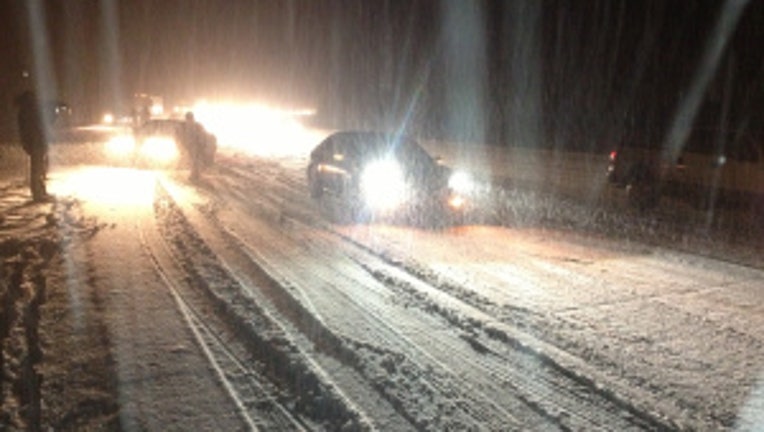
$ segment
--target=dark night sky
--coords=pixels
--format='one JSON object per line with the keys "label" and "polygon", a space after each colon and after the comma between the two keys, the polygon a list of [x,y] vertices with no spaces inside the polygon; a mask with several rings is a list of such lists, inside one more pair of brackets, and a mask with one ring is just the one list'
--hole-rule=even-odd
{"label": "dark night sky", "polygon": [[[623,127],[636,119],[652,119],[674,109],[690,89],[722,7],[722,1],[616,1],[600,0],[454,1],[352,0],[321,1],[83,0],[0,0],[1,25],[8,37],[0,38],[0,51],[4,59],[0,77],[0,96],[7,102],[25,84],[19,79],[22,68],[34,69],[34,34],[37,38],[38,61],[51,65],[46,73],[34,72],[62,99],[69,101],[80,113],[95,115],[106,109],[113,109],[137,90],[160,94],[171,100],[193,100],[200,97],[265,98],[285,104],[309,104],[319,107],[327,116],[357,125],[364,121],[399,123],[405,118],[420,130],[475,139],[506,140],[553,129],[555,136],[580,134],[609,135],[614,124]],[[762,106],[764,2],[754,1],[746,7],[706,94],[712,105],[734,98],[742,115]],[[25,5],[38,4],[45,26],[35,27]],[[47,41],[49,50],[40,50],[40,41]],[[7,114],[0,127],[8,129]]]}

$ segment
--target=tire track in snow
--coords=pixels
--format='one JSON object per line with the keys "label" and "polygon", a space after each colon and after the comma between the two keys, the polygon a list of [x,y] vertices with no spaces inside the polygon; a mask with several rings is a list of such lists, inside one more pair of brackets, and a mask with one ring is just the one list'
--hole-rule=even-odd
{"label": "tire track in snow", "polygon": [[[387,320],[379,310],[372,309],[347,293],[337,289],[337,294],[357,309],[362,311],[380,327],[404,348],[398,352],[383,348],[379,346],[355,340],[347,335],[336,335],[341,339],[337,342],[342,344],[344,349],[350,349],[354,352],[364,352],[383,357],[382,364],[389,358],[394,357],[399,365],[393,367],[388,361],[385,369],[389,372],[393,369],[404,370],[411,367],[422,375],[434,377],[419,384],[422,393],[433,393],[449,394],[459,389],[460,397],[481,399],[483,406],[487,405],[492,406],[493,415],[479,415],[470,409],[471,414],[485,423],[490,423],[490,418],[497,413],[501,414],[504,422],[509,422],[516,427],[521,427],[522,423],[512,412],[498,404],[490,397],[443,362],[425,350]],[[363,360],[354,355],[345,359],[348,365],[356,368],[376,385],[401,412],[419,426],[425,425],[408,411],[412,409],[400,399],[400,394],[385,388],[389,381],[379,381],[372,370],[362,367]],[[223,228],[255,264],[271,275],[279,273],[275,266],[268,264],[266,259],[252,246],[228,229]],[[301,315],[312,313],[303,309],[298,300],[292,298],[288,292],[284,291],[271,295],[291,297],[280,301],[296,302]],[[427,359],[428,365],[416,363],[411,353],[418,353],[418,357]],[[409,374],[409,385],[417,386],[416,382],[421,381],[415,374]],[[326,333],[332,334],[337,333],[323,324]],[[441,372],[433,372],[432,363]],[[309,299],[306,295],[302,299]]]}
{"label": "tire track in snow", "polygon": [[[372,311],[341,291],[336,291],[358,310],[362,310],[376,321],[376,327],[384,327],[389,339],[406,341],[399,352],[417,352],[417,357],[428,358],[426,365],[414,362],[407,356],[401,357],[399,353],[354,340],[343,335],[336,335],[324,325],[320,318],[314,321],[316,315],[315,308],[303,304],[305,295],[298,301],[285,289],[283,279],[281,283],[273,279],[273,266],[268,265],[257,253],[254,248],[241,241],[230,229],[221,233],[230,237],[233,242],[238,244],[237,248],[248,253],[247,264],[242,264],[238,267],[262,267],[267,280],[258,282],[260,289],[270,289],[269,299],[280,307],[279,314],[290,319],[306,334],[313,333],[311,339],[324,341],[338,338],[342,338],[337,342],[332,344],[335,352],[346,352],[338,357],[343,363],[352,367],[372,382],[379,391],[407,418],[418,427],[426,427],[430,420],[417,419],[421,412],[427,411],[427,406],[411,406],[403,401],[408,397],[406,388],[389,389],[390,381],[381,378],[377,370],[369,369],[365,358],[359,358],[356,352],[360,350],[373,357],[400,357],[410,364],[397,370],[402,371],[419,371],[410,375],[404,386],[417,385],[425,394],[444,395],[460,394],[463,399],[480,399],[481,403],[472,403],[471,408],[464,412],[482,419],[477,424],[488,424],[498,422],[492,429],[500,429],[499,423],[505,425],[509,421],[516,428],[521,428],[524,422],[514,421],[512,412],[497,404],[489,397],[439,360],[433,357],[384,319],[379,311]],[[446,411],[455,409],[461,411],[459,398],[449,396],[444,406],[438,409]],[[257,196],[247,200],[236,200],[242,196],[235,190],[223,188],[238,202],[261,203]],[[516,401],[514,407],[523,411],[529,411],[527,406],[520,401]],[[488,406],[494,406],[484,414],[476,414],[472,411],[481,411]],[[449,415],[439,414],[433,417],[441,417],[443,421],[449,421]],[[216,227],[220,225],[218,221],[214,220],[208,225]],[[258,209],[252,209],[245,212],[251,214]],[[427,376],[435,376],[430,380],[422,379]],[[285,282],[293,288],[294,283]],[[316,328],[321,329],[316,337]],[[450,417],[456,418],[455,413],[451,413]]]}
{"label": "tire track in snow", "polygon": [[[451,370],[428,352],[421,349],[417,344],[412,342],[403,334],[395,329],[383,319],[378,311],[371,310],[348,295],[344,295],[347,300],[355,304],[355,307],[367,311],[367,315],[377,318],[379,322],[388,327],[398,340],[405,341],[405,348],[400,352],[420,352],[422,357],[429,358],[432,364],[437,364],[439,369],[444,370],[447,376],[455,377],[456,381],[462,383],[461,386],[468,389],[474,387],[469,381],[461,379],[458,374]],[[522,399],[527,409],[532,409],[540,415],[550,421],[558,424],[558,427],[565,429],[565,424],[570,422],[565,417],[572,417],[565,410],[557,408],[547,403],[545,406],[537,401],[550,399],[553,395],[548,392],[543,396],[536,396]],[[482,365],[477,362],[471,362],[475,369],[480,370],[487,370],[486,375],[491,376],[502,375],[496,372],[496,368],[490,368]],[[511,386],[511,380],[504,379],[502,386],[494,388],[493,393],[498,394],[506,391],[507,386]],[[256,248],[247,245],[241,239],[235,238],[234,240],[238,242],[243,249],[252,251]],[[262,257],[255,256],[251,259],[257,262],[259,266],[270,267],[273,273],[272,266],[264,265]],[[243,203],[251,204],[252,199],[259,201],[258,196],[254,196],[249,200],[240,200]],[[491,401],[493,399],[478,391],[471,392],[483,394],[482,399]],[[290,223],[298,225],[304,224],[298,220],[290,220]],[[480,383],[480,387],[487,386],[491,387],[491,382]],[[506,411],[503,415],[507,418],[512,418],[511,414]],[[357,348],[366,349],[369,348],[362,344]],[[474,343],[474,339],[467,339],[467,343]],[[590,421],[588,425],[597,424],[597,421]],[[502,412],[502,408],[497,406],[498,412]],[[625,428],[630,424],[635,427],[632,423],[627,422]],[[301,298],[309,298],[302,294]],[[331,288],[331,283],[326,286]],[[557,390],[566,390],[561,388]],[[217,221],[213,224],[217,225]],[[456,349],[464,349],[462,347]]]}
{"label": "tire track in snow", "polygon": [[[199,343],[204,347],[210,361],[250,426],[267,430],[302,430],[324,429],[363,430],[369,428],[358,413],[347,407],[345,399],[323,381],[314,364],[306,364],[299,351],[285,336],[277,323],[250,298],[244,295],[244,291],[187,224],[182,214],[159,183],[155,208],[161,238],[149,241],[153,246],[147,246],[161,276],[174,266],[160,263],[161,247],[179,270],[173,277],[163,277],[170,288]],[[215,319],[221,320],[230,333],[222,337],[206,323],[214,318],[198,312],[199,308],[208,309],[211,301]],[[199,306],[193,306],[190,299],[199,295],[183,294],[170,280],[185,280],[189,289],[200,290],[204,298]],[[254,359],[244,360],[233,350],[243,350]],[[245,366],[254,360],[257,367]]]}
{"label": "tire track in snow", "polygon": [[[439,374],[445,377],[433,381],[426,377],[438,375],[432,369],[410,361],[406,356],[402,357],[406,364],[398,368],[405,374],[404,382],[396,384],[388,380],[384,370],[368,359],[375,356],[384,359],[396,354],[370,345],[358,342],[336,333],[326,326],[320,317],[291,295],[282,283],[273,276],[272,267],[265,263],[253,248],[245,243],[229,230],[219,230],[219,222],[213,220],[204,231],[215,230],[227,237],[237,247],[231,248],[238,257],[224,252],[226,262],[233,266],[231,272],[247,278],[252,282],[241,284],[255,286],[267,296],[263,301],[273,304],[277,314],[289,322],[314,345],[319,352],[334,357],[344,365],[353,369],[366,379],[393,407],[417,429],[423,430],[464,429],[484,428],[487,422],[511,423],[512,414],[497,406],[494,413],[502,412],[501,420],[490,416],[477,416],[483,420],[470,419],[475,406],[465,412],[460,398],[471,399],[471,394],[460,391],[460,387],[469,387],[469,383],[458,379],[453,381],[457,374]],[[428,394],[442,400],[435,408],[441,414],[421,416],[432,404],[426,401],[412,401],[407,397]],[[385,322],[384,326],[388,333],[397,334],[389,337],[403,337]],[[513,421],[514,428],[520,428],[523,424]],[[370,313],[374,318],[379,319],[379,313]],[[215,250],[222,250],[226,245],[221,245]],[[492,401],[484,399],[485,404],[490,405]],[[442,397],[448,394],[461,396]],[[358,355],[364,351],[366,356]]]}
{"label": "tire track in snow", "polygon": [[[672,430],[677,427],[661,414],[654,412],[648,407],[632,403],[623,388],[616,390],[609,388],[610,384],[602,375],[592,370],[583,361],[563,352],[556,356],[549,353],[560,351],[537,340],[532,336],[502,323],[499,330],[490,321],[466,323],[453,318],[459,315],[451,308],[439,306],[430,299],[420,298],[418,300],[420,308],[432,314],[439,315],[454,325],[461,326],[466,330],[479,329],[489,340],[498,341],[505,345],[522,350],[536,358],[556,373],[565,377],[574,386],[594,395],[609,404],[613,410],[633,419],[625,422],[638,429]],[[463,291],[450,287],[445,290],[437,283],[433,284],[428,277],[405,263],[398,262],[335,230],[331,225],[310,223],[310,226],[321,228],[362,249],[369,254],[385,262],[390,268],[400,270],[421,283],[436,291],[442,292],[458,302],[475,307],[480,311],[489,312],[492,303],[486,299],[469,297],[464,299]],[[547,416],[556,417],[558,410],[554,408],[544,407],[534,400],[527,400],[528,404]],[[232,168],[230,172],[241,179],[254,180],[255,174]],[[305,189],[304,185],[292,178],[284,191],[295,193],[295,189]],[[299,213],[294,213],[296,217],[290,221],[296,224],[304,224],[311,221],[303,221]],[[478,349],[484,345],[469,337],[471,343],[477,343]],[[402,287],[392,287],[400,292]],[[361,265],[365,258],[358,260]],[[449,300],[441,304],[449,304]],[[279,205],[274,199],[273,204]],[[282,195],[281,202],[285,200]]]}
{"label": "tire track in snow", "polygon": [[192,332],[197,343],[201,348],[205,356],[228,394],[238,409],[240,416],[251,430],[257,431],[258,429],[243,400],[235,386],[228,378],[221,363],[213,352],[212,344],[219,344],[217,351],[222,351],[234,364],[239,372],[248,373],[235,356],[226,350],[208,327],[203,324],[193,309],[183,298],[178,289],[168,276],[164,267],[160,264],[155,252],[152,251],[145,238],[145,233],[141,232],[142,237],[141,241],[144,248],[148,253],[156,271],[162,281],[171,294],[188,327]]}
{"label": "tire track in snow", "polygon": [[[303,424],[293,415],[261,384],[265,379],[256,371],[245,365],[245,361],[237,356],[211,327],[205,323],[205,319],[183,295],[180,289],[170,276],[170,266],[160,263],[160,255],[169,256],[173,262],[172,252],[162,239],[153,239],[149,242],[145,228],[140,231],[142,245],[150,258],[155,270],[171,294],[188,327],[192,332],[196,341],[228,394],[238,409],[240,416],[251,430],[271,429],[276,425],[287,426],[293,430],[306,430]],[[247,408],[247,404],[256,407],[256,409]],[[264,419],[273,418],[270,422]],[[158,241],[162,245],[155,245]],[[160,247],[162,251],[155,250]],[[180,267],[176,262],[174,265]],[[254,397],[255,402],[251,402]]]}
{"label": "tire track in snow", "polygon": [[[590,429],[596,424],[614,430],[674,430],[676,426],[668,424],[646,409],[635,406],[625,397],[617,394],[604,385],[600,378],[595,379],[578,371],[586,367],[565,353],[549,354],[554,349],[528,335],[519,336],[518,330],[502,324],[479,312],[464,313],[465,307],[448,294],[439,292],[438,288],[407,274],[400,269],[368,265],[366,259],[359,262],[371,275],[389,286],[407,300],[408,304],[434,316],[438,316],[463,331],[464,336],[482,356],[464,361],[471,361],[475,368],[483,368],[501,380],[523,397],[527,404],[546,416],[557,420],[569,430]],[[539,378],[553,388],[548,389],[543,386],[529,386],[524,377],[540,374],[538,368],[522,369],[526,364],[512,359],[513,352],[519,352],[537,360],[543,375]],[[519,365],[521,369],[501,372],[487,360],[492,357]],[[558,357],[565,357],[564,362]]]}
{"label": "tire track in snow", "polygon": [[[520,351],[521,355],[536,359],[545,369],[552,377],[544,380],[550,387],[513,384],[522,381],[524,374],[534,372],[527,370],[509,373],[501,372],[495,361],[485,361],[485,357],[465,357],[460,360],[470,365],[470,369],[486,371],[485,375],[502,379],[500,386],[490,382],[480,383],[485,400],[492,400],[485,389],[493,386],[494,396],[511,388],[526,405],[564,430],[589,429],[604,424],[619,430],[654,430],[671,429],[652,417],[626,403],[603,390],[600,386],[551,360],[542,351],[530,349],[521,342],[510,339],[511,332],[507,329],[483,328],[483,321],[461,317],[455,308],[442,306],[453,302],[454,297],[438,302],[434,301],[407,281],[400,279],[407,276],[415,280],[414,284],[425,285],[429,291],[442,291],[413,275],[408,275],[395,264],[390,264],[380,257],[361,246],[361,251],[348,255],[361,267],[378,280],[397,292],[415,299],[418,307],[428,313],[443,317],[449,324],[464,331],[466,341],[477,351],[485,350],[482,354],[490,352],[501,361],[510,361],[514,364],[522,366],[523,362],[492,352],[471,335],[476,330],[485,330],[485,335],[492,339],[498,339],[512,350]],[[418,351],[445,370],[466,388],[471,389],[476,386],[463,379],[430,352],[425,351],[381,317],[381,312],[368,308],[349,295],[344,295],[347,299],[392,330],[399,340],[404,341],[409,351]],[[333,232],[323,232],[315,235],[337,239],[342,237]],[[255,249],[243,242],[242,246],[246,251]],[[253,257],[262,267],[263,257]],[[377,261],[373,264],[377,270],[372,269],[369,262]],[[458,346],[452,345],[455,352],[459,351]],[[350,249],[340,247],[346,254]],[[301,225],[300,221],[292,221],[295,225]],[[396,277],[390,276],[395,272],[400,274]],[[591,411],[595,414],[587,415]]]}

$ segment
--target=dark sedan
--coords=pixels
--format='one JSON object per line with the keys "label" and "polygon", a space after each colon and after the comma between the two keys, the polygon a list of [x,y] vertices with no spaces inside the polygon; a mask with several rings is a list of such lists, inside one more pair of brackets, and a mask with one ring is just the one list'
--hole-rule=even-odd
{"label": "dark sedan", "polygon": [[345,132],[335,133],[326,138],[312,151],[307,171],[308,184],[312,197],[323,200],[330,198],[339,205],[341,219],[355,221],[381,217],[394,218],[405,218],[416,222],[449,221],[458,220],[469,205],[469,195],[472,185],[470,177],[464,173],[454,172],[436,162],[415,140],[401,135],[372,132]]}

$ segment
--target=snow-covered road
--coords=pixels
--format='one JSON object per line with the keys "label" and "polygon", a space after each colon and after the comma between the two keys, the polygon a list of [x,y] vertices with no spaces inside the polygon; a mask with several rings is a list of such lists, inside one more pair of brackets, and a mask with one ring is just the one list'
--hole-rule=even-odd
{"label": "snow-covered road", "polygon": [[[135,170],[88,166],[56,169],[50,183],[59,201],[36,211],[56,215],[64,260],[50,269],[49,291],[70,293],[58,300],[81,315],[90,313],[104,325],[103,338],[114,375],[115,423],[127,428],[217,430],[758,430],[764,426],[764,272],[758,268],[593,233],[559,229],[547,219],[535,224],[472,224],[435,230],[398,224],[332,225],[323,215],[324,209],[310,199],[304,180],[305,155],[266,155],[223,154],[200,185],[189,185],[183,173],[158,174]],[[64,414],[88,417],[81,405]],[[42,417],[51,426],[62,420],[51,414]],[[42,388],[53,392],[59,376]],[[10,197],[4,215],[15,211]]]}
{"label": "snow-covered road", "polygon": [[[415,347],[448,345],[446,335],[463,341],[444,349],[442,362],[448,364],[448,356],[468,368],[454,367],[458,375],[467,375],[481,390],[490,389],[479,377],[509,386],[522,394],[523,381],[539,382],[539,374],[523,369],[516,377],[495,372],[518,367],[502,356],[498,366],[481,370],[469,361],[476,356],[480,361],[519,345],[533,352],[535,364],[550,364],[603,391],[604,399],[674,427],[732,428],[746,404],[755,404],[762,369],[763,275],[760,270],[636,243],[621,243],[594,236],[539,228],[514,229],[492,226],[465,226],[436,231],[389,225],[326,226],[316,206],[305,198],[301,160],[243,162],[231,158],[210,202],[216,226],[229,227],[254,246],[284,282],[294,286],[295,296],[329,322],[349,320],[347,311],[337,317],[337,301],[326,294],[339,289],[355,302],[369,302],[374,306],[360,308],[369,315],[389,317],[396,328],[408,328],[406,316],[421,319],[424,313],[447,327],[446,331],[426,330],[422,323],[409,325],[414,330],[395,339],[435,334],[433,341],[414,339]],[[592,428],[592,423],[576,423],[576,416],[589,410],[580,406],[561,408],[564,392],[553,392],[547,401],[533,385],[522,398],[548,418],[562,418],[560,426]],[[357,337],[383,340],[364,329]],[[331,328],[369,328],[340,322]],[[609,419],[601,423],[611,429],[624,429]],[[248,225],[264,217],[265,225]],[[260,213],[257,219],[242,217]],[[395,310],[401,304],[405,315]]]}

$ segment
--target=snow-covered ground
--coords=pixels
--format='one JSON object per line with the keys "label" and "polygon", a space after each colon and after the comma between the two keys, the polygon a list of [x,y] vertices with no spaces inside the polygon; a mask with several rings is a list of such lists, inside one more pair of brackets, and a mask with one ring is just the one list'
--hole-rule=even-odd
{"label": "snow-covered ground", "polygon": [[[764,429],[764,274],[759,230],[752,226],[744,233],[729,229],[729,224],[704,224],[703,215],[679,208],[683,218],[666,208],[652,215],[640,215],[560,194],[523,188],[495,190],[484,200],[485,208],[462,226],[433,229],[396,224],[332,225],[324,216],[326,209],[309,199],[303,174],[309,145],[271,144],[279,153],[223,151],[216,168],[198,185],[188,184],[185,172],[161,173],[85,164],[88,144],[57,148],[49,184],[57,198],[50,203],[30,204],[23,180],[23,164],[4,177],[0,202],[3,314],[0,423],[11,428],[182,430],[754,430]],[[492,169],[493,177],[512,176]]]}

